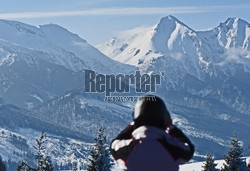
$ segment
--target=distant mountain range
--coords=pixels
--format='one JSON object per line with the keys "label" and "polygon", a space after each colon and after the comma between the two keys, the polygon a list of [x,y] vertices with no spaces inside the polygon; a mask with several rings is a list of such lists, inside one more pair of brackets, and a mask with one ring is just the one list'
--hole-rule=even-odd
{"label": "distant mountain range", "polygon": [[[78,36],[57,25],[51,24],[37,27],[14,21],[0,20],[0,156],[13,165],[23,160],[31,161],[31,157],[34,152],[31,145],[35,138],[43,129],[48,133],[49,141],[53,146],[50,151],[53,159],[58,165],[70,167],[70,162],[76,161],[85,165],[88,154],[88,149],[96,134],[97,129],[102,125],[106,128],[107,137],[110,141],[124,126],[132,120],[131,115],[134,102],[104,102],[104,94],[90,93],[84,93],[84,69],[90,69],[100,73],[131,73],[138,69],[144,73],[164,73],[162,84],[157,87],[157,94],[164,98],[172,115],[174,123],[184,130],[192,140],[196,146],[195,160],[200,160],[206,153],[213,153],[218,157],[223,157],[227,150],[230,138],[235,130],[246,148],[250,143],[249,126],[250,118],[250,49],[249,44],[250,26],[248,22],[237,18],[230,18],[213,29],[205,31],[195,31],[173,16],[163,17],[157,25],[147,28],[142,27],[127,31],[96,47],[90,45]],[[128,95],[138,95],[132,92]],[[245,151],[249,156],[249,151]],[[76,160],[81,157],[81,161]]]}
{"label": "distant mountain range", "polygon": [[247,147],[250,143],[250,135],[246,132],[250,127],[248,123],[250,120],[250,48],[249,44],[250,40],[250,23],[239,18],[229,18],[218,26],[213,29],[205,31],[196,31],[186,25],[173,16],[168,16],[161,19],[157,25],[147,28],[142,27],[126,31],[106,42],[97,46],[98,49],[108,56],[117,61],[138,67],[142,71],[148,73],[157,72],[164,72],[165,74],[162,85],[157,89],[157,94],[165,98],[171,112],[176,113],[176,123],[185,130],[194,139],[198,152],[203,154],[207,151],[215,151],[215,156],[221,156],[225,148],[228,144],[229,137],[236,131]]}

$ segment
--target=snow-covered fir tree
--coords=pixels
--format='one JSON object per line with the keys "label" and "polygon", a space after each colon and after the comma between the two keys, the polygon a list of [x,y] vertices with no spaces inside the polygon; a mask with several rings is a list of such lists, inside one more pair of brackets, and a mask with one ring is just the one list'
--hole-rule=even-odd
{"label": "snow-covered fir tree", "polygon": [[17,171],[38,171],[36,169],[32,168],[27,164],[24,162],[23,162],[17,167]]}
{"label": "snow-covered fir tree", "polygon": [[247,171],[246,162],[242,159],[242,155],[243,151],[241,144],[237,137],[237,135],[235,132],[234,135],[231,140],[231,146],[229,150],[227,156],[226,154],[225,159],[224,157],[226,163],[224,165],[222,169],[222,171]]}
{"label": "snow-covered fir tree", "polygon": [[52,171],[53,169],[53,165],[51,161],[50,156],[49,157],[46,153],[46,148],[44,144],[45,144],[46,140],[46,135],[43,131],[40,137],[41,138],[36,139],[37,145],[32,147],[36,148],[35,149],[37,153],[35,156],[35,158],[37,161],[37,167],[38,165],[37,171]]}
{"label": "snow-covered fir tree", "polygon": [[98,131],[98,135],[96,139],[95,137],[95,143],[92,151],[91,152],[89,159],[89,162],[87,170],[90,171],[110,171],[113,164],[112,160],[110,157],[110,153],[108,145],[106,143],[106,137],[104,134],[104,129],[102,126]]}
{"label": "snow-covered fir tree", "polygon": [[203,168],[202,171],[217,171],[219,170],[215,168],[216,166],[216,164],[214,162],[214,157],[213,156],[208,154],[206,157],[206,160],[203,166],[201,167]]}
{"label": "snow-covered fir tree", "polygon": [[46,141],[46,135],[43,131],[41,135],[37,140],[36,138],[36,146],[33,146],[36,151],[35,159],[37,162],[37,167],[36,169],[31,167],[27,163],[23,162],[17,167],[17,171],[53,171],[53,165],[50,158],[51,157],[46,154],[46,149],[45,145]]}

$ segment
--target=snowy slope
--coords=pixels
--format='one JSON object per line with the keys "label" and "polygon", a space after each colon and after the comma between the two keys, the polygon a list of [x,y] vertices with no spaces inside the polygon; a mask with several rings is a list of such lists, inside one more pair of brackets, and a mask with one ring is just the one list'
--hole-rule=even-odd
{"label": "snowy slope", "polygon": [[48,60],[52,57],[47,53],[30,49],[15,45],[6,41],[0,40],[0,85],[1,83],[0,91],[0,95],[6,102],[28,109],[30,109],[56,96],[64,93],[70,90],[83,85],[84,81],[83,77],[84,73],[82,72],[75,72],[62,66],[53,63]]}
{"label": "snowy slope", "polygon": [[70,91],[63,95],[55,98],[35,109],[39,113],[48,118],[53,118],[57,125],[61,125],[69,128],[76,131],[84,131],[85,134],[92,137],[97,133],[100,126],[103,126],[106,130],[107,136],[107,140],[110,142],[119,132],[123,128],[132,121],[131,115],[132,109],[118,102],[117,103],[107,102],[104,101],[104,95],[98,94],[84,93],[84,89],[74,89],[76,90]]}
{"label": "snowy slope", "polygon": [[[33,147],[36,143],[35,139],[40,137],[41,133],[36,130],[30,129],[20,129],[16,131],[11,131],[6,129],[0,128],[0,139],[1,137],[0,146],[2,160],[6,162],[4,163],[9,171],[16,170],[17,166],[23,161],[26,161],[30,165],[35,166],[35,158],[34,160],[35,151]],[[91,147],[92,144],[70,138],[66,138],[61,136],[57,136],[52,134],[47,134],[46,148],[49,156],[50,155],[52,159],[55,169],[65,169],[63,168],[71,169],[73,164],[76,163],[78,164],[78,167],[85,168]]]}
{"label": "snowy slope", "polygon": [[85,41],[77,35],[70,32],[64,28],[58,25],[54,24],[50,24],[44,25],[37,27],[29,25],[16,21],[0,20],[0,39],[4,40],[23,47],[47,53],[51,56],[49,60],[56,64],[61,65],[65,67],[74,71],[77,71],[88,68],[103,72],[111,71],[115,71],[115,69],[121,69],[126,70],[130,67],[125,67],[121,64],[117,62],[111,60]]}
{"label": "snowy slope", "polygon": [[[196,163],[185,164],[180,166],[180,171],[200,171],[204,168],[201,167],[203,166],[205,162],[194,162]],[[219,169],[223,168],[223,164],[226,162],[223,160],[215,160],[216,168]],[[250,163],[250,157],[243,157],[246,162],[249,163]]]}
{"label": "snowy slope", "polygon": [[3,100],[0,104],[0,155],[5,162],[8,167],[8,170],[12,171],[16,169],[17,164],[19,164],[23,161],[30,163],[34,163],[34,149],[32,148],[35,143],[35,138],[38,138],[41,134],[42,131],[45,131],[48,136],[48,142],[47,144],[49,151],[48,151],[52,158],[53,162],[59,166],[61,164],[64,166],[70,166],[74,161],[81,160],[82,164],[86,163],[86,158],[88,155],[90,146],[93,141],[93,138],[88,136],[82,131],[76,131],[72,129],[58,125],[50,118],[46,118],[45,116],[19,108],[15,106],[6,104]]}
{"label": "snowy slope", "polygon": [[134,67],[114,61],[104,55],[77,35],[70,32],[64,28],[57,25],[51,24],[37,27],[14,21],[0,20],[0,86],[0,96],[9,103],[28,109],[30,109],[56,96],[61,95],[70,90],[84,86],[84,70],[89,69],[104,73],[116,73],[122,71],[125,73],[131,72],[134,68]]}

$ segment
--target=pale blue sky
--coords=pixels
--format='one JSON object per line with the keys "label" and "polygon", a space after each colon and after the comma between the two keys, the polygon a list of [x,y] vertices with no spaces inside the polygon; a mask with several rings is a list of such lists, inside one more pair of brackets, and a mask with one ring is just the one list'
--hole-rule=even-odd
{"label": "pale blue sky", "polygon": [[203,30],[215,27],[221,22],[223,22],[229,17],[238,17],[250,22],[250,0],[0,0],[0,18],[2,19],[15,20],[34,25],[40,25],[50,23],[58,24],[79,35],[93,45],[104,41],[118,34],[120,31],[142,26],[150,26],[158,23],[161,18],[168,15],[173,15],[192,28],[196,30]]}

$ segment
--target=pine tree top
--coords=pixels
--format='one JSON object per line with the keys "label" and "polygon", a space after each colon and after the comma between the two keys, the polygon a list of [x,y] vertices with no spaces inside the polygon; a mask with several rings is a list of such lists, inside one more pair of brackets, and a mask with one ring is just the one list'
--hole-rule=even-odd
{"label": "pine tree top", "polygon": [[246,167],[246,163],[247,162],[243,161],[242,156],[243,151],[242,146],[238,138],[236,133],[235,132],[232,138],[230,143],[231,145],[227,155],[226,154],[225,159],[224,157],[226,163],[224,164],[223,171],[240,170],[244,170]]}
{"label": "pine tree top", "polygon": [[217,170],[216,167],[217,164],[214,163],[214,156],[213,156],[209,154],[208,154],[206,158],[206,160],[203,166],[202,165],[203,170],[201,171],[216,171]]}

